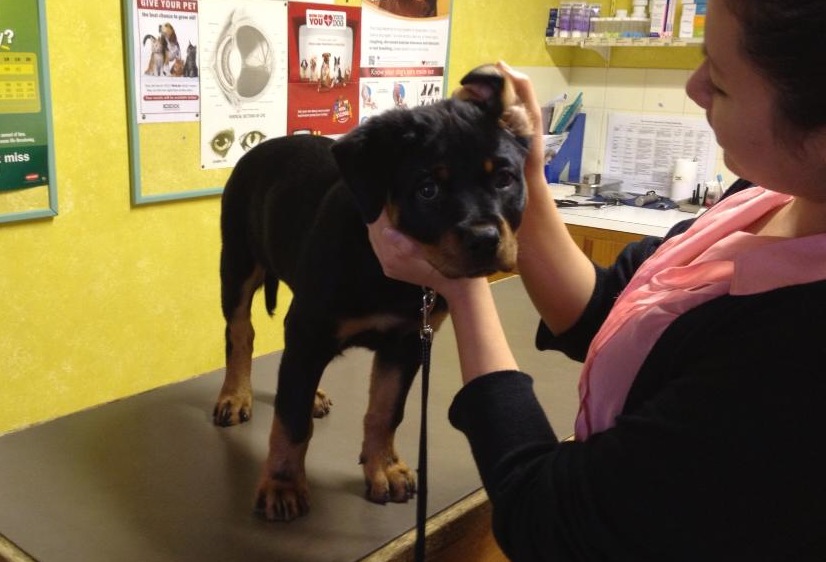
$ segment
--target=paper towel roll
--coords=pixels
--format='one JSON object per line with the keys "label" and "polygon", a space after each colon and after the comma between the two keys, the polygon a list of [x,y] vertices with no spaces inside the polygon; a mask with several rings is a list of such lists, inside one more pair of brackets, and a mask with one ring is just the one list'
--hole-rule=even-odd
{"label": "paper towel roll", "polygon": [[696,186],[696,180],[698,163],[692,159],[682,158],[678,158],[675,163],[669,197],[674,201],[681,201],[690,199]]}

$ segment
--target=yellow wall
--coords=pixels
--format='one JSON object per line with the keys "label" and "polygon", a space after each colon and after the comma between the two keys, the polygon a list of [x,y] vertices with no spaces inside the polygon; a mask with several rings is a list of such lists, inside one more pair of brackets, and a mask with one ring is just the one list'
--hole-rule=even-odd
{"label": "yellow wall", "polygon": [[[183,380],[223,366],[223,322],[220,310],[218,273],[220,200],[216,197],[140,207],[131,207],[120,0],[73,2],[47,0],[47,12],[59,213],[54,219],[0,225],[0,434],[159,386]],[[549,2],[535,0],[518,3],[473,0],[453,0],[449,82],[454,86],[465,71],[478,64],[503,59],[516,66],[539,66],[553,63],[543,40]],[[282,346],[281,314],[269,321],[259,301],[256,306],[257,354],[272,352]],[[282,292],[281,303],[290,296]]]}

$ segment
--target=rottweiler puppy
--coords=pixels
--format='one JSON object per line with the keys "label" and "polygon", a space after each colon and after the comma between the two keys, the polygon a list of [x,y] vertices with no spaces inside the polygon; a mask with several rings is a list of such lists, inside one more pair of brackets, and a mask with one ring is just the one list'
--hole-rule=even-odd
{"label": "rottweiler puppy", "polygon": [[[256,511],[269,520],[290,520],[309,511],[309,499],[304,461],[313,428],[313,418],[325,415],[332,402],[317,388],[326,365],[351,345],[375,350],[361,456],[369,501],[405,502],[415,494],[415,475],[400,458],[394,446],[395,431],[402,420],[406,397],[422,361],[420,340],[422,288],[386,278],[372,250],[365,224],[376,220],[385,206],[397,229],[424,243],[429,261],[447,277],[482,276],[514,268],[516,255],[515,237],[525,202],[523,169],[532,127],[509,82],[491,65],[469,72],[453,97],[429,106],[388,111],[372,118],[337,141],[308,135],[273,138],[253,148],[238,163],[227,182],[222,201],[222,246],[220,268],[223,313],[226,320],[226,376],[213,413],[216,425],[229,426],[249,420],[252,404],[250,373],[254,333],[250,318],[253,295],[263,285],[267,311],[274,313],[278,283],[284,281],[294,293],[285,321],[285,345],[280,365],[268,454],[257,490]],[[430,320],[436,328],[448,314],[445,301],[438,297]]]}

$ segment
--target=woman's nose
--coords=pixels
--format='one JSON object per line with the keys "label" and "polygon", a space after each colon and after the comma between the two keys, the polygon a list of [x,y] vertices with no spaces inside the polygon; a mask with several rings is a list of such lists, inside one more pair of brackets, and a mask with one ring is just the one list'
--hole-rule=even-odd
{"label": "woman's nose", "polygon": [[686,91],[689,98],[702,108],[707,109],[710,107],[712,98],[712,86],[710,80],[707,61],[704,61],[692,74],[686,84]]}

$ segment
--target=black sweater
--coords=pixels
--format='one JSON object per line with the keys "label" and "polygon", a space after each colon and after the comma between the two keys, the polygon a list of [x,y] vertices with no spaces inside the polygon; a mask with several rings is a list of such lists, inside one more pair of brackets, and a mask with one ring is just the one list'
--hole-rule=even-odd
{"label": "black sweater", "polygon": [[[582,442],[559,442],[533,392],[531,377],[520,372],[498,372],[476,379],[459,391],[449,412],[452,424],[466,434],[493,507],[493,531],[504,552],[514,561],[552,560],[753,561],[826,561],[826,282],[816,282],[749,296],[722,296],[703,304],[676,319],[661,336],[640,369],[615,426]],[[583,316],[574,327],[556,338],[542,324],[536,338],[540,349],[558,349],[580,360],[619,292],[660,240],[649,238],[628,247],[610,269],[597,268],[597,285]]]}

